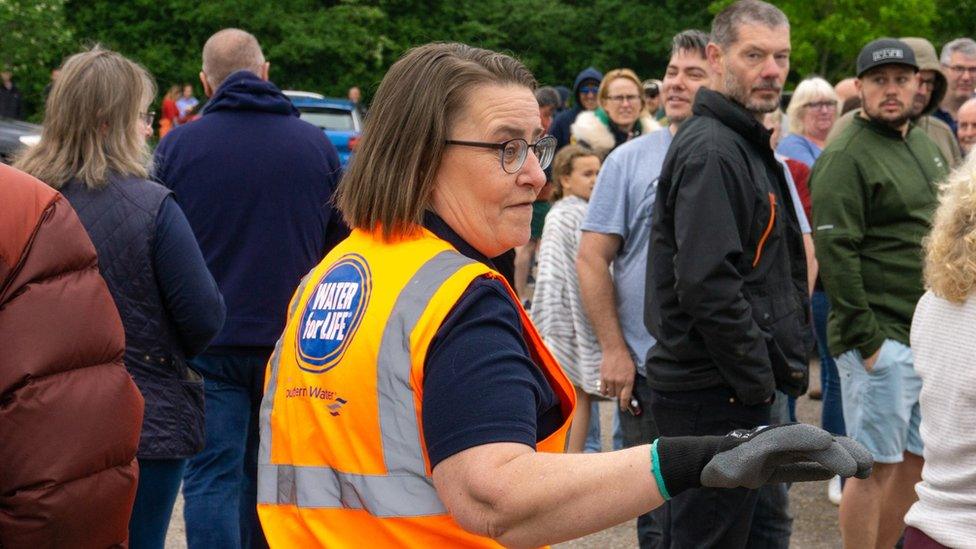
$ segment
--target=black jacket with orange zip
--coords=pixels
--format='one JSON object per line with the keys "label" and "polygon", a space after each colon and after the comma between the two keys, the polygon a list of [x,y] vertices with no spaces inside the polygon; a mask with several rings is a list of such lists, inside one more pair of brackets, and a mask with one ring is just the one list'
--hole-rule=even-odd
{"label": "black jacket with orange zip", "polygon": [[805,392],[808,378],[807,352],[811,345],[805,259],[802,236],[783,170],[769,146],[770,134],[750,112],[721,94],[702,88],[695,97],[694,116],[681,126],[667,154],[657,187],[648,260],[645,323],[657,342],[647,357],[648,384],[658,391],[681,391],[723,386],[730,387],[744,404],[759,404],[772,397],[774,387],[794,397]]}

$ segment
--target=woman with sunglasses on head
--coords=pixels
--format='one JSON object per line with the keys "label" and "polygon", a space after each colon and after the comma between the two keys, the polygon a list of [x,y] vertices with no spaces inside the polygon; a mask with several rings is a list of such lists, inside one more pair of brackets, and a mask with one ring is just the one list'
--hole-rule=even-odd
{"label": "woman with sunglasses on head", "polygon": [[[352,231],[301,283],[290,303],[286,328],[269,363],[260,415],[261,444],[258,459],[258,514],[271,547],[464,547],[537,546],[579,537],[636,517],[686,488],[714,482],[724,485],[761,484],[774,476],[763,464],[796,461],[796,430],[810,434],[800,437],[847,463],[846,474],[867,474],[866,451],[805,424],[727,437],[676,438],[606,454],[562,454],[575,405],[574,390],[509,286],[488,259],[528,241],[532,204],[555,150],[555,138],[543,135],[533,75],[513,57],[456,43],[435,43],[411,49],[391,67],[378,88],[357,153],[339,187],[337,203]],[[811,463],[821,479],[831,470]],[[756,459],[744,459],[742,451],[752,451]],[[797,479],[787,470],[775,474]]]}
{"label": "woman with sunglasses on head", "polygon": [[186,358],[203,351],[224,323],[224,302],[208,270],[188,223],[169,190],[149,180],[150,153],[145,139],[151,135],[153,114],[146,111],[156,93],[149,75],[142,67],[116,53],[97,46],[67,59],[47,101],[41,142],[25,152],[15,165],[61,192],[76,210],[98,253],[98,266],[117,305],[125,332],[125,365],[145,399],[145,412],[137,456],[140,474],[129,530],[132,548],[162,548],[186,459],[203,447],[203,378],[187,366]]}
{"label": "woman with sunglasses on head", "polygon": [[645,99],[641,81],[632,70],[624,68],[609,71],[604,77],[599,88],[598,97],[599,107],[595,110],[580,113],[571,127],[573,141],[587,147],[603,157],[619,145],[631,139],[660,128],[659,124],[645,111]]}

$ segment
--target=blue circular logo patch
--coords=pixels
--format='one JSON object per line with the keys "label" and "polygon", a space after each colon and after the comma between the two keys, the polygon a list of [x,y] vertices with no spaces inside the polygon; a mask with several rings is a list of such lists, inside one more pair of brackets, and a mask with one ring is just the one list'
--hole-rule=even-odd
{"label": "blue circular logo patch", "polygon": [[341,359],[359,325],[370,298],[372,283],[369,267],[364,258],[355,254],[349,254],[339,259],[322,277],[309,297],[302,312],[296,344],[300,368],[311,373],[323,373],[336,366]]}

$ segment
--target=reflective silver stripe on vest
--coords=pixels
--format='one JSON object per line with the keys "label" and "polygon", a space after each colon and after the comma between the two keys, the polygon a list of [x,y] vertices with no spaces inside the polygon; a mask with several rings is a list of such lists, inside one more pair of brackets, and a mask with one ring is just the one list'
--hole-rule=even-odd
{"label": "reflective silver stripe on vest", "polygon": [[[260,444],[258,474],[258,502],[266,504],[287,504],[305,508],[344,508],[363,509],[377,517],[405,517],[444,514],[446,510],[426,474],[410,379],[412,366],[410,335],[437,290],[460,269],[475,262],[455,251],[444,251],[432,258],[421,267],[399,294],[383,333],[378,354],[377,385],[382,448],[387,475],[364,475],[339,472],[329,467],[313,466],[276,465],[271,463],[271,430],[270,421],[279,367],[281,339],[272,354],[270,378],[260,409]],[[289,313],[289,319],[295,314],[294,306]],[[309,282],[305,279],[299,291]]]}

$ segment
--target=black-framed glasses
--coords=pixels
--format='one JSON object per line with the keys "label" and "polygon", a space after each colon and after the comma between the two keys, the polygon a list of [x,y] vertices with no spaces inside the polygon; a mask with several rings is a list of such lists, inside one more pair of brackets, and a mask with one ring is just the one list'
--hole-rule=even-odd
{"label": "black-framed glasses", "polygon": [[147,112],[143,112],[139,113],[140,120],[147,126],[152,126],[156,115],[155,111],[151,111]]}
{"label": "black-framed glasses", "polygon": [[807,109],[814,110],[835,110],[838,106],[837,102],[832,100],[823,100],[821,101],[809,102],[804,105]]}
{"label": "black-framed glasses", "polygon": [[528,152],[531,148],[542,169],[548,168],[554,156],[557,141],[554,136],[548,135],[539,139],[536,143],[530,144],[524,139],[520,138],[511,139],[501,143],[494,143],[457,140],[445,140],[446,144],[494,149],[499,150],[499,156],[502,167],[506,173],[515,174],[522,168],[527,157]]}

